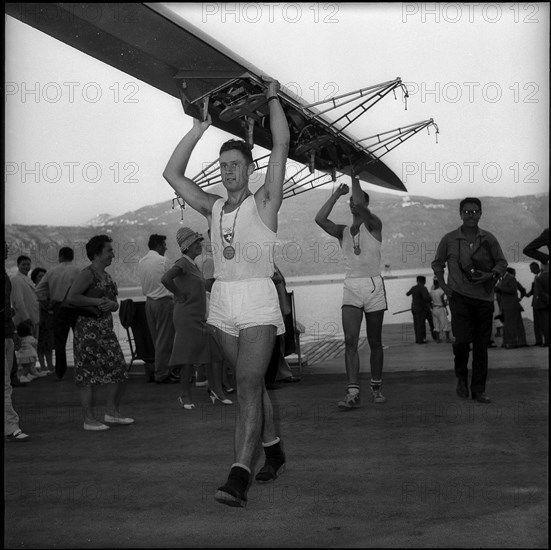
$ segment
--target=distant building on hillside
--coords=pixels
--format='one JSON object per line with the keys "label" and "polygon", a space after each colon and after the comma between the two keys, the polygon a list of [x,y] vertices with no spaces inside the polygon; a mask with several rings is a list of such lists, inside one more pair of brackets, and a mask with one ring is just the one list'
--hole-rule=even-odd
{"label": "distant building on hillside", "polygon": [[406,207],[415,205],[419,205],[422,203],[411,201],[411,200],[409,196],[405,196],[407,197],[402,197],[402,207]]}

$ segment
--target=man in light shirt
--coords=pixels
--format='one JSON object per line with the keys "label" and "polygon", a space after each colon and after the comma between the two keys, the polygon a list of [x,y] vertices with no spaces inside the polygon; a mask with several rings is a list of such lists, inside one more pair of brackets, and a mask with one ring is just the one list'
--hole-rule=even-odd
{"label": "man in light shirt", "polygon": [[138,273],[143,293],[146,297],[145,309],[149,328],[155,346],[155,383],[174,383],[179,380],[172,375],[168,366],[172,351],[174,336],[173,313],[173,295],[161,284],[161,278],[170,267],[170,261],[164,255],[167,249],[165,235],[152,234],[149,239],[148,245],[149,251],[138,263]]}
{"label": "man in light shirt", "polygon": [[27,256],[22,255],[17,258],[18,271],[11,279],[12,291],[11,295],[14,312],[13,322],[16,328],[21,323],[25,321],[32,323],[32,335],[38,339],[39,319],[39,303],[35,291],[35,286],[28,274],[31,267],[31,259]]}
{"label": "man in light shirt", "polygon": [[40,302],[52,302],[55,355],[55,370],[57,379],[62,381],[67,369],[66,347],[69,333],[74,327],[76,319],[72,312],[61,307],[70,287],[80,273],[81,269],[73,264],[74,252],[71,247],[62,247],[59,251],[58,256],[59,264],[46,272],[36,288],[37,297]]}

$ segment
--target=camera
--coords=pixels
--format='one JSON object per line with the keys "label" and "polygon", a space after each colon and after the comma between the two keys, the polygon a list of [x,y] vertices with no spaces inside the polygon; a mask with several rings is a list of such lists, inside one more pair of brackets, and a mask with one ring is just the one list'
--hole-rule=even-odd
{"label": "camera", "polygon": [[482,275],[480,271],[479,271],[471,264],[465,267],[461,266],[460,266],[467,279],[471,282]]}

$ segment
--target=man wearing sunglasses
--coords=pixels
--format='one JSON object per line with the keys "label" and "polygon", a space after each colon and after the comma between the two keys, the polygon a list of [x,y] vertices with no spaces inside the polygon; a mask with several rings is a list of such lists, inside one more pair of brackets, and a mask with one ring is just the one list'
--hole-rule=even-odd
{"label": "man wearing sunglasses", "polygon": [[[459,208],[462,225],[457,229],[446,234],[440,241],[432,267],[436,278],[449,299],[452,321],[452,329],[455,339],[453,346],[455,373],[457,380],[456,394],[465,399],[469,397],[468,366],[471,343],[473,355],[470,390],[472,399],[482,403],[491,403],[490,399],[485,393],[488,368],[488,349],[491,338],[495,283],[506,271],[507,263],[501,248],[494,235],[478,226],[482,211],[480,199],[469,197],[462,200]],[[448,281],[444,282],[444,270],[447,263]]]}

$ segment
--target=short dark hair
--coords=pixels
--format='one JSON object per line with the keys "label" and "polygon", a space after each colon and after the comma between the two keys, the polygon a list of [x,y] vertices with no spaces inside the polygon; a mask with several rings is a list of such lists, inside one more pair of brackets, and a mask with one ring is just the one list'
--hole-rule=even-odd
{"label": "short dark hair", "polygon": [[[370,199],[368,193],[362,190],[363,195],[367,205],[369,205]],[[352,196],[351,195],[350,200],[352,200]]]}
{"label": "short dark hair", "polygon": [[482,209],[481,202],[479,198],[473,197],[467,197],[461,201],[459,207],[459,211],[462,212],[463,208],[464,205],[468,203],[472,203],[476,204],[479,208],[481,211]]}
{"label": "short dark hair", "polygon": [[16,330],[19,337],[31,336],[32,334],[32,324],[29,320],[25,320],[18,324]]}
{"label": "short dark hair", "polygon": [[92,262],[95,256],[101,254],[105,244],[112,242],[112,238],[106,235],[96,235],[89,240],[86,244],[86,251],[88,259]]}
{"label": "short dark hair", "polygon": [[68,247],[62,247],[59,251],[58,255],[59,259],[64,259],[68,261],[72,261],[74,258],[74,252],[72,248]]}
{"label": "short dark hair", "polygon": [[152,234],[149,238],[148,244],[148,248],[151,250],[155,249],[158,246],[163,244],[166,240],[166,235]]}
{"label": "short dark hair", "polygon": [[236,150],[242,153],[246,160],[248,164],[253,164],[253,159],[250,145],[245,142],[246,141],[232,139],[223,143],[220,149],[219,153],[220,155],[224,152],[232,150]]}
{"label": "short dark hair", "polygon": [[41,267],[37,267],[32,270],[30,277],[34,284],[35,282],[35,285],[37,281],[36,280],[38,276],[41,272],[46,273],[46,269]]}
{"label": "short dark hair", "polygon": [[529,267],[534,267],[538,269],[540,269],[540,264],[539,266],[538,262],[531,262],[529,265]]}
{"label": "short dark hair", "polygon": [[418,281],[416,282],[426,283],[426,277],[421,275],[419,276],[417,276],[416,280]]}
{"label": "short dark hair", "polygon": [[29,257],[25,255],[20,255],[17,259],[17,265],[18,265],[23,261],[31,261],[30,257]]}

